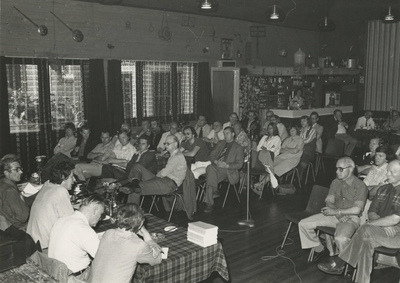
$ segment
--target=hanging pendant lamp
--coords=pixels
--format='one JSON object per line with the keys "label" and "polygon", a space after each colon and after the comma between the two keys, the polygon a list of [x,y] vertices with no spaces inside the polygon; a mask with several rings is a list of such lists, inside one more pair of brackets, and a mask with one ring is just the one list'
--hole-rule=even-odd
{"label": "hanging pendant lamp", "polygon": [[399,22],[400,18],[400,14],[398,10],[389,6],[387,9],[383,10],[380,14],[380,18],[383,24],[384,23],[394,23]]}
{"label": "hanging pendant lamp", "polygon": [[318,22],[318,29],[323,32],[329,32],[335,30],[336,26],[333,20],[329,19],[328,16],[326,16]]}
{"label": "hanging pendant lamp", "polygon": [[268,7],[266,13],[266,17],[268,22],[273,22],[280,23],[284,21],[286,16],[285,12],[284,11],[280,6],[276,5],[271,5],[273,6]]}
{"label": "hanging pendant lamp", "polygon": [[218,0],[200,0],[198,1],[197,2],[197,9],[202,12],[215,12],[219,9],[219,5],[217,1]]}

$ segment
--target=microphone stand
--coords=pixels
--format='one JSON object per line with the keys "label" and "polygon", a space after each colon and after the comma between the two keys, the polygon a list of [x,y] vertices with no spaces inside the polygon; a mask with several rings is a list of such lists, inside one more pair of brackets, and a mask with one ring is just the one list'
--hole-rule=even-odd
{"label": "microphone stand", "polygon": [[251,158],[252,154],[251,153],[253,138],[253,136],[251,136],[250,142],[248,150],[247,167],[247,192],[247,215],[245,220],[240,220],[239,219],[238,224],[243,226],[247,226],[251,228],[255,226],[254,220],[252,219],[250,219],[249,212],[249,194],[250,188],[251,168]]}

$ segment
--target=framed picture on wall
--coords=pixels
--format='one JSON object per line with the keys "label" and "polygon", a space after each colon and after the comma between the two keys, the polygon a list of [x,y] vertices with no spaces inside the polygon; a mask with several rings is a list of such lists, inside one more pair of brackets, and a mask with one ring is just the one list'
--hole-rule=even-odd
{"label": "framed picture on wall", "polygon": [[233,39],[228,39],[222,38],[221,41],[221,59],[233,59]]}

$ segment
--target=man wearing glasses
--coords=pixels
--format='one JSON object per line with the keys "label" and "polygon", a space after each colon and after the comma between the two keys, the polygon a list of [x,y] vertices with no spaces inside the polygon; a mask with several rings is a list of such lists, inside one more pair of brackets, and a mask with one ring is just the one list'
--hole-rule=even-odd
{"label": "man wearing glasses", "polygon": [[[311,262],[317,262],[325,252],[325,248],[321,243],[315,231],[316,226],[324,226],[336,228],[334,239],[339,252],[348,245],[352,236],[360,224],[360,215],[362,212],[367,198],[368,190],[365,184],[355,176],[353,174],[355,163],[350,157],[343,157],[338,160],[336,164],[336,174],[337,178],[332,182],[327,196],[325,200],[326,206],[322,208],[320,213],[307,218],[300,221],[298,225],[302,249],[315,248],[314,257]],[[329,263],[323,264],[319,264],[318,268],[323,271],[330,274],[341,274],[344,267],[344,261],[336,256],[332,256]]]}
{"label": "man wearing glasses", "polygon": [[4,231],[14,239],[25,241],[25,253],[28,257],[36,250],[35,245],[31,237],[23,231],[26,227],[29,215],[29,209],[23,200],[20,195],[20,190],[17,184],[21,179],[22,171],[19,158],[13,154],[9,154],[0,159],[0,230]]}
{"label": "man wearing glasses", "polygon": [[120,189],[124,193],[129,194],[128,202],[139,204],[140,200],[140,195],[158,195],[171,193],[177,189],[177,187],[181,185],[186,176],[187,164],[184,156],[179,149],[179,139],[174,135],[168,135],[164,144],[167,151],[171,154],[165,167],[155,175],[138,163],[134,164],[130,172],[130,178],[132,178],[131,182]]}

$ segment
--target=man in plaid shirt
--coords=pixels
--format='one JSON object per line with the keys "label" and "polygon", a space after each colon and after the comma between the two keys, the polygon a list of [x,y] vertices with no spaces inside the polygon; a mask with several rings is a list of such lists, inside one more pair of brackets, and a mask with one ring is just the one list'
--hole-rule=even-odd
{"label": "man in plaid shirt", "polygon": [[347,247],[340,252],[339,257],[353,266],[357,266],[357,274],[355,282],[359,282],[366,283],[370,282],[370,274],[372,270],[372,258],[374,253],[374,249],[381,246],[389,248],[400,248],[400,160],[394,160],[388,164],[387,181],[389,184],[381,186],[372,202],[368,212],[368,222],[359,228]]}

